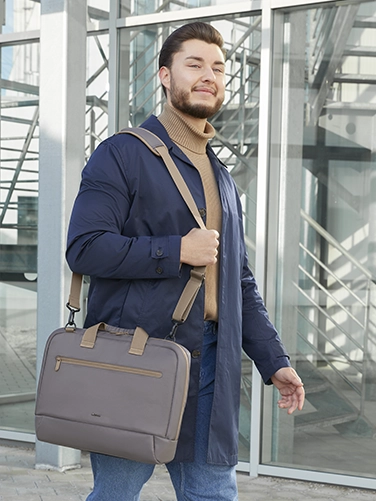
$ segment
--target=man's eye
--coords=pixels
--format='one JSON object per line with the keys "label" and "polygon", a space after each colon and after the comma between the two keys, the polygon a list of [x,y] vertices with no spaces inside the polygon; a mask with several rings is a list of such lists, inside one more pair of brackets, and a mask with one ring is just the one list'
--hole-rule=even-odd
{"label": "man's eye", "polygon": [[215,68],[212,70],[219,73],[223,73],[223,70],[220,68]]}

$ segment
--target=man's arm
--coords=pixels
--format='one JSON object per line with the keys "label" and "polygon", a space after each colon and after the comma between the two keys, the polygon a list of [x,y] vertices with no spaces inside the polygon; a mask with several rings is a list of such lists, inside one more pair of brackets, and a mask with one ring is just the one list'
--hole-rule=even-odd
{"label": "man's arm", "polygon": [[247,290],[246,295],[248,304],[243,315],[243,321],[245,316],[246,325],[248,325],[247,334],[243,340],[243,347],[250,358],[254,360],[266,384],[271,383],[279,390],[281,397],[278,402],[279,409],[288,409],[288,414],[292,414],[296,409],[302,410],[304,404],[305,394],[302,381],[296,372],[290,365],[289,358],[276,330],[270,321],[267,312],[257,288],[253,275],[247,279]]}
{"label": "man's arm", "polygon": [[[68,233],[67,260],[72,270],[78,273],[105,278],[124,279],[145,279],[178,277],[180,272],[180,251],[181,235],[159,236],[128,236],[123,234],[123,229],[131,211],[132,201],[122,160],[114,147],[104,141],[93,154],[83,172],[81,186],[73,208]],[[159,267],[163,267],[163,274],[158,274]]]}
{"label": "man's arm", "polygon": [[304,402],[305,394],[302,381],[290,364],[288,354],[274,326],[270,320],[262,298],[259,293],[255,279],[248,265],[248,258],[244,242],[242,242],[244,259],[243,264],[242,280],[243,302],[243,348],[247,354],[255,363],[266,385],[272,383],[279,391],[281,395],[278,405],[281,409],[287,409],[290,415],[297,409],[302,410]]}

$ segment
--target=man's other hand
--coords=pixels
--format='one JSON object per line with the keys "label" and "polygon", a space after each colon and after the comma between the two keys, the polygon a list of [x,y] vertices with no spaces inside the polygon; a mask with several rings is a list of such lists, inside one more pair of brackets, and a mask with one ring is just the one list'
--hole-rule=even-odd
{"label": "man's other hand", "polygon": [[281,397],[278,403],[279,408],[284,409],[288,409],[288,414],[292,414],[297,409],[302,410],[304,404],[305,394],[302,381],[294,369],[290,367],[286,367],[278,370],[271,378],[274,385],[279,391],[281,395]]}

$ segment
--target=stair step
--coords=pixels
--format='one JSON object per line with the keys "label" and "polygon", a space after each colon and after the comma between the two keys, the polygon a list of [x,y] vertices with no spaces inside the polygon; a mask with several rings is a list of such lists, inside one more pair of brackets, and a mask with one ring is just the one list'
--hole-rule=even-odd
{"label": "stair step", "polygon": [[376,57],[376,48],[372,46],[348,46],[344,51],[343,55],[346,56],[367,57]]}
{"label": "stair step", "polygon": [[295,417],[294,425],[296,429],[307,431],[311,429],[315,429],[318,427],[325,427],[337,425],[354,421],[358,418],[358,413],[354,412],[349,414],[340,414],[336,416],[324,417],[319,417],[319,412],[314,412],[301,415]]}
{"label": "stair step", "polygon": [[304,387],[306,396],[313,393],[318,393],[322,392],[328,388],[329,384],[328,382],[315,383],[307,382],[309,383],[305,383]]}
{"label": "stair step", "polygon": [[308,431],[323,427],[334,426],[339,433],[351,437],[375,437],[375,427],[370,421],[360,414],[360,410],[336,387],[336,382],[328,378],[319,367],[305,358],[301,353],[301,357],[295,363],[296,368],[305,385],[306,399],[314,410],[308,412],[304,410],[299,414],[294,417],[294,424],[296,429],[300,431]]}
{"label": "stair step", "polygon": [[334,76],[333,81],[336,82],[344,83],[363,84],[375,85],[376,83],[376,75],[354,74],[342,74],[336,73]]}
{"label": "stair step", "polygon": [[376,18],[374,17],[358,17],[355,21],[353,26],[357,28],[369,28],[376,29]]}

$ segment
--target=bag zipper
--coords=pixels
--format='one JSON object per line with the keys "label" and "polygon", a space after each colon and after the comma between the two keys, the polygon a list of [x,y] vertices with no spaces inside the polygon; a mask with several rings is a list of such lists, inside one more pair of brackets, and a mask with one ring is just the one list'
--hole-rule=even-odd
{"label": "bag zipper", "polygon": [[60,356],[56,357],[55,371],[58,372],[62,363],[100,369],[105,369],[115,371],[140,375],[157,378],[162,378],[162,372],[124,366],[99,362],[90,361]]}

